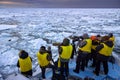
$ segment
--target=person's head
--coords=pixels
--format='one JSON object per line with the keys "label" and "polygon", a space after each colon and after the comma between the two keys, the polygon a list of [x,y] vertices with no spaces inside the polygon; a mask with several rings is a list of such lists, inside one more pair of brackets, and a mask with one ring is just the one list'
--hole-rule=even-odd
{"label": "person's head", "polygon": [[29,55],[28,54],[25,50],[21,50],[19,53],[19,57],[21,58],[25,58]]}
{"label": "person's head", "polygon": [[26,52],[24,50],[20,50],[19,55],[19,57]]}
{"label": "person's head", "polygon": [[84,39],[88,39],[89,37],[87,33],[84,33],[83,36]]}
{"label": "person's head", "polygon": [[45,46],[41,46],[39,52],[42,53],[46,52],[46,50]]}
{"label": "person's head", "polygon": [[97,37],[101,37],[98,33]]}
{"label": "person's head", "polygon": [[80,36],[79,39],[80,41],[84,39],[83,36]]}
{"label": "person's head", "polygon": [[70,41],[68,38],[64,38],[63,40],[63,44],[62,42],[63,46],[65,46],[69,45]]}
{"label": "person's head", "polygon": [[97,34],[99,35],[96,36],[97,40],[101,41],[101,35]]}
{"label": "person's head", "polygon": [[113,36],[113,33],[109,33],[108,36],[111,37]]}

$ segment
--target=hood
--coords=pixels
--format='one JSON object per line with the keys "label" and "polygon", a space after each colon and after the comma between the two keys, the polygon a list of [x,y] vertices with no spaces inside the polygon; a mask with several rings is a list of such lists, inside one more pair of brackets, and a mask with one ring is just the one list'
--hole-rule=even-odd
{"label": "hood", "polygon": [[48,51],[44,50],[40,50],[40,52],[39,50],[40,54],[46,53]]}
{"label": "hood", "polygon": [[70,42],[68,38],[64,38],[63,43],[62,42],[63,46],[68,46]]}
{"label": "hood", "polygon": [[23,59],[27,58],[28,57],[28,53],[21,53],[20,58]]}

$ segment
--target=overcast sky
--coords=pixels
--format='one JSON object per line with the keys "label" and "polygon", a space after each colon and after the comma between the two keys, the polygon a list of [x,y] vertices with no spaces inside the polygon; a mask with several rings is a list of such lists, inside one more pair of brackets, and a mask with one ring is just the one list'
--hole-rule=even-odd
{"label": "overcast sky", "polygon": [[48,8],[120,8],[120,0],[0,0],[0,6],[4,6],[17,7],[15,6],[20,7],[33,7]]}

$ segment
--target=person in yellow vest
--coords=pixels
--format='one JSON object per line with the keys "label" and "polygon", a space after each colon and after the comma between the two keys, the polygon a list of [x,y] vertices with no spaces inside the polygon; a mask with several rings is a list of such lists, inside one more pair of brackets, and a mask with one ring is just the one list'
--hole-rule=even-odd
{"label": "person in yellow vest", "polygon": [[28,54],[26,51],[22,50],[21,50],[19,54],[19,59],[17,63],[17,67],[19,67],[21,72],[21,74],[22,74],[27,77],[32,76],[32,59]]}
{"label": "person in yellow vest", "polygon": [[59,55],[60,63],[60,74],[63,75],[65,71],[65,77],[67,78],[69,74],[69,64],[68,66],[69,62],[69,61],[71,57],[73,48],[71,44],[70,45],[70,40],[68,38],[64,38],[66,39],[63,39],[63,41],[61,45],[61,47],[60,45],[58,49],[59,53],[60,57]]}
{"label": "person in yellow vest", "polygon": [[[109,40],[113,42],[115,46],[115,35],[114,37],[113,33],[109,33],[108,36],[109,36]],[[110,58],[109,57],[109,62],[113,63],[111,64],[115,63],[115,59],[112,54]],[[114,46],[113,47],[114,49]]]}
{"label": "person in yellow vest", "polygon": [[83,34],[83,42],[82,40],[80,44],[79,44],[78,57],[77,55],[76,66],[74,70],[72,70],[76,73],[79,73],[80,68],[83,72],[85,67],[86,66],[89,59],[89,54],[91,53],[91,49],[92,41],[89,37],[88,34]]}
{"label": "person in yellow vest", "polygon": [[92,63],[91,67],[95,67],[96,63],[96,54],[97,56],[96,48],[100,43],[99,37],[102,37],[100,35],[94,36],[96,35],[92,36],[91,37],[92,42],[91,55]]}
{"label": "person in yellow vest", "polygon": [[113,33],[109,33],[108,35],[110,40],[114,42],[113,43],[115,42],[115,36],[114,38]]}
{"label": "person in yellow vest", "polygon": [[46,46],[41,46],[39,52],[37,54],[38,63],[41,69],[42,73],[42,79],[43,79],[47,78],[45,76],[45,72],[46,68],[52,68],[53,72],[53,74],[52,78],[54,78],[55,71],[54,68],[55,68],[53,63],[52,60],[51,56],[50,56],[45,47]]}
{"label": "person in yellow vest", "polygon": [[97,55],[96,57],[97,61],[95,69],[95,71],[93,71],[95,75],[96,74],[98,76],[100,71],[100,67],[101,63],[103,63],[104,73],[105,74],[107,75],[109,70],[108,69],[108,62],[109,58],[112,54],[114,44],[113,43],[111,40],[110,41],[108,36],[104,36],[103,38],[102,36],[102,40],[101,44],[96,47]]}

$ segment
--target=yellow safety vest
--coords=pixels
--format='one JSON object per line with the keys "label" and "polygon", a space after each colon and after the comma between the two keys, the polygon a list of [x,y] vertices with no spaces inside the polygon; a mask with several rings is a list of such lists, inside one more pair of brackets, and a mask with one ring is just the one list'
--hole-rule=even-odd
{"label": "yellow safety vest", "polygon": [[62,52],[60,56],[61,58],[66,59],[70,59],[72,52],[73,48],[72,45],[68,45],[70,46],[61,46],[62,48]]}
{"label": "yellow safety vest", "polygon": [[78,49],[85,52],[91,53],[92,41],[91,39],[86,39],[84,40],[88,42],[87,43],[84,47]]}
{"label": "yellow safety vest", "polygon": [[104,44],[104,43],[100,43],[104,45],[104,49],[103,47],[99,52],[101,54],[107,56],[111,56],[113,49],[113,47],[110,47]]}
{"label": "yellow safety vest", "polygon": [[115,40],[115,37],[113,35],[112,38],[111,36],[109,40],[112,40],[114,44]]}
{"label": "yellow safety vest", "polygon": [[29,56],[28,57],[24,59],[20,58],[19,60],[20,70],[22,72],[26,72],[32,69],[32,62]]}
{"label": "yellow safety vest", "polygon": [[47,66],[50,62],[47,60],[47,57],[48,53],[43,53],[42,55],[39,51],[37,54],[37,56],[39,65],[43,67]]}

